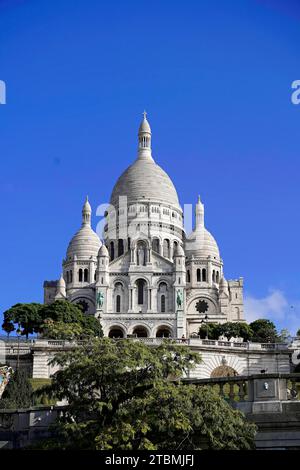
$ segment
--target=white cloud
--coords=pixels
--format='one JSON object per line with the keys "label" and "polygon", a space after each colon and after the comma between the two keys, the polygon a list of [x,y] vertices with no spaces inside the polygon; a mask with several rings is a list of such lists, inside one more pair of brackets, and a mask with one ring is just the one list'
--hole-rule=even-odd
{"label": "white cloud", "polygon": [[262,318],[268,319],[274,322],[279,329],[286,328],[294,335],[300,327],[300,315],[296,313],[300,311],[300,301],[290,302],[282,291],[274,289],[270,289],[268,295],[262,298],[257,298],[246,293],[244,301],[245,315],[247,322],[251,322],[257,319]]}

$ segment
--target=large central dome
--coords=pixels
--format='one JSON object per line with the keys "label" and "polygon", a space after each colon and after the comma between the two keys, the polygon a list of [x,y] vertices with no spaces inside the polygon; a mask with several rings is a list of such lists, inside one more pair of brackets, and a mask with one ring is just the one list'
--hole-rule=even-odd
{"label": "large central dome", "polygon": [[140,159],[138,158],[132,165],[128,167],[118,180],[113,190],[110,203],[115,206],[118,206],[120,196],[127,196],[128,203],[139,200],[147,200],[160,201],[175,206],[179,207],[178,195],[174,186],[170,178],[164,170],[151,159]]}
{"label": "large central dome", "polygon": [[116,208],[119,204],[119,196],[127,196],[128,203],[141,200],[162,202],[180,208],[177,192],[170,178],[164,170],[158,165],[154,161],[151,154],[151,132],[149,124],[145,115],[143,121],[139,129],[139,149],[138,156],[135,162],[127,168],[119,178],[113,189],[110,202]]}

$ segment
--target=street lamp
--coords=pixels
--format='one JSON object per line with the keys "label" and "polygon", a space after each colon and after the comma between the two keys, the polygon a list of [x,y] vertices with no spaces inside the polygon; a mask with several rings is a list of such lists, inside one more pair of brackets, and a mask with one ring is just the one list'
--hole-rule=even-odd
{"label": "street lamp", "polygon": [[18,340],[17,357],[17,371],[19,368],[19,358],[20,342],[20,337],[21,333],[20,324],[18,324],[18,329],[16,331],[17,336]]}
{"label": "street lamp", "polygon": [[101,325],[100,318],[101,320],[101,315],[99,312],[97,316],[98,324],[98,338],[102,337],[101,336]]}
{"label": "street lamp", "polygon": [[204,318],[205,319],[202,319],[200,323],[202,324],[206,324],[206,339],[208,339],[208,323],[205,322],[208,320],[208,315],[206,314]]}

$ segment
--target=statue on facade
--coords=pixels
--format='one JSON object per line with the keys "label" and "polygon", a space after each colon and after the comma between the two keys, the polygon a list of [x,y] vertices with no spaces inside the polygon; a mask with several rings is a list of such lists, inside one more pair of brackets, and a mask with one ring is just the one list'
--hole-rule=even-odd
{"label": "statue on facade", "polygon": [[100,308],[102,308],[104,303],[104,296],[103,292],[98,292],[96,302],[97,300],[97,306]]}
{"label": "statue on facade", "polygon": [[137,252],[137,264],[142,266],[145,265],[145,248],[141,245],[139,245]]}
{"label": "statue on facade", "polygon": [[178,308],[182,307],[183,301],[183,295],[181,291],[182,290],[177,290],[177,298],[176,296],[177,308]]}

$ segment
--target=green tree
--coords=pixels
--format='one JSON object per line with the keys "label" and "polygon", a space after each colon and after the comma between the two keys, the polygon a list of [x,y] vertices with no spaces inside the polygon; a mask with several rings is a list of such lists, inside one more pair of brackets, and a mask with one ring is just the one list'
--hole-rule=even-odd
{"label": "green tree", "polygon": [[29,380],[28,375],[26,371],[22,369],[17,369],[13,374],[10,379],[6,386],[2,396],[0,400],[0,408],[5,409],[26,408],[32,405],[33,401],[32,394],[33,393],[31,384]]}
{"label": "green tree", "polygon": [[41,324],[41,329],[42,333],[46,338],[53,339],[70,340],[70,341],[81,338],[83,334],[83,330],[82,326],[78,323],[66,323],[62,321],[54,321],[51,319],[46,319],[42,325]]}
{"label": "green tree", "polygon": [[8,334],[20,327],[22,335],[26,335],[27,339],[29,334],[36,333],[40,333],[51,338],[60,339],[66,339],[67,337],[78,338],[83,338],[93,336],[103,336],[102,330],[98,320],[93,316],[85,315],[79,305],[63,300],[58,300],[53,303],[44,305],[36,303],[24,304],[16,304],[4,313],[4,320],[2,326],[3,330]]}
{"label": "green tree", "polygon": [[199,334],[201,339],[205,339],[207,336],[208,333],[208,338],[213,340],[217,340],[220,335],[220,324],[211,322],[206,322],[208,323],[203,323],[199,329]]}
{"label": "green tree", "polygon": [[300,329],[299,329],[296,334],[296,336],[300,336]]}
{"label": "green tree", "polygon": [[58,300],[53,303],[44,306],[43,313],[44,322],[41,326],[41,331],[43,336],[58,339],[67,339],[69,338],[73,339],[84,338],[94,336],[103,336],[101,325],[97,319],[93,316],[84,314],[80,306],[64,300]]}
{"label": "green tree", "polygon": [[157,347],[149,347],[138,341],[122,340],[115,341],[107,338],[93,340],[89,343],[72,351],[59,354],[52,361],[61,368],[53,375],[52,385],[43,389],[48,395],[52,394],[59,399],[67,399],[69,405],[67,413],[59,422],[55,430],[57,437],[55,441],[45,443],[44,448],[85,449],[112,449],[116,450],[157,449],[169,449],[178,450],[204,448],[217,449],[247,449],[252,447],[256,427],[248,423],[240,412],[234,410],[210,388],[193,386],[182,383],[180,378],[201,361],[199,354],[191,352],[187,347],[166,342]]}
{"label": "green tree", "polygon": [[220,334],[225,336],[229,339],[232,337],[242,337],[244,341],[249,341],[253,334],[251,327],[247,324],[243,322],[227,322],[225,323],[220,325],[219,328]]}
{"label": "green tree", "polygon": [[278,334],[275,326],[273,322],[269,320],[265,319],[259,319],[254,321],[249,325],[253,332],[253,334],[250,339],[254,342],[259,342],[266,343],[268,342],[273,343],[278,342]]}
{"label": "green tree", "polygon": [[4,319],[2,326],[3,330],[9,334],[16,329],[16,325],[20,326],[21,330],[21,334],[24,335],[28,338],[28,334],[37,333],[42,320],[42,313],[43,305],[38,303],[34,303],[24,304],[19,303],[6,310],[3,315]]}

